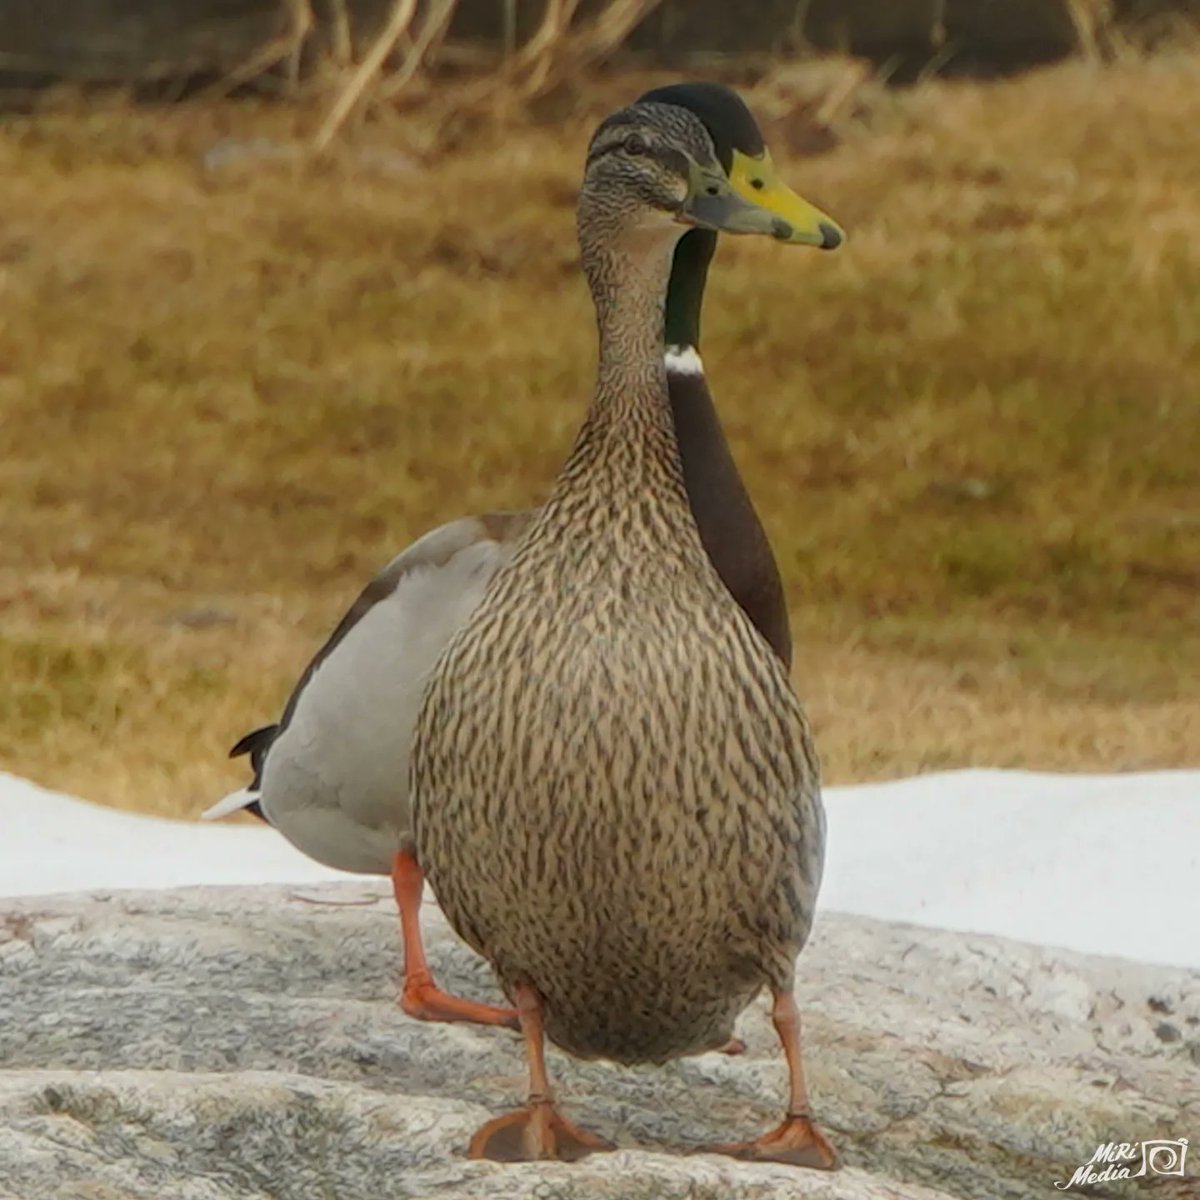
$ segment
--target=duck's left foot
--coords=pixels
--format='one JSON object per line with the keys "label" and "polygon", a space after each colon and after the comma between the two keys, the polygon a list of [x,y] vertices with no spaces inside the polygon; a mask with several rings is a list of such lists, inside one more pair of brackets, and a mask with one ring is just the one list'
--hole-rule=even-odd
{"label": "duck's left foot", "polygon": [[794,1166],[820,1170],[836,1170],[840,1165],[838,1154],[826,1136],[810,1117],[795,1115],[787,1117],[780,1126],[756,1140],[739,1143],[721,1144],[705,1147],[703,1151],[723,1154],[744,1160],[781,1163]]}
{"label": "duck's left foot", "polygon": [[741,1039],[737,1037],[733,1037],[722,1046],[718,1048],[717,1052],[727,1056],[738,1056],[744,1054],[747,1048],[746,1043]]}
{"label": "duck's left foot", "polygon": [[420,972],[406,978],[399,1005],[407,1015],[416,1019],[434,1022],[456,1023],[460,1022],[520,1029],[516,1009],[503,1008],[450,995],[438,988],[427,972]]}
{"label": "duck's left foot", "polygon": [[522,1162],[552,1160],[574,1162],[594,1152],[614,1150],[615,1146],[606,1140],[579,1128],[562,1116],[549,1100],[531,1101],[523,1108],[488,1122],[475,1133],[470,1142],[468,1156],[474,1159],[484,1158],[501,1162]]}

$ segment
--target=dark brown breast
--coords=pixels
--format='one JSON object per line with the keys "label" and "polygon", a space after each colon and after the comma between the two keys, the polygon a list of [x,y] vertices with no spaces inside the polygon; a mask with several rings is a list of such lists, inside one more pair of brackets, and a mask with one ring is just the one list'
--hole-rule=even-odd
{"label": "dark brown breast", "polygon": [[739,474],[703,375],[668,372],[669,397],[690,505],[705,548],[717,572],[739,606],[789,669],[792,661],[792,643],[784,589],[770,543]]}

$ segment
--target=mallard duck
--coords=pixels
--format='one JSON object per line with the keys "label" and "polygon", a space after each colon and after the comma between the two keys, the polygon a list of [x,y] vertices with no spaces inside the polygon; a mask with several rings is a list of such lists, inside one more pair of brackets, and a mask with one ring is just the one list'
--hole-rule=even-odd
{"label": "mallard duck", "polygon": [[[301,676],[278,722],[244,735],[230,753],[250,755],[254,782],[207,810],[209,820],[243,808],[270,822],[304,853],[339,870],[391,876],[401,916],[406,968],[401,1004],[411,1016],[517,1025],[515,1012],[453,998],[435,986],[425,958],[418,916],[424,878],[409,848],[408,751],[424,682],[445,644],[478,603],[492,575],[507,559],[535,514],[523,511],[464,518],[435,529],[401,553],[366,587]],[[700,317],[706,279],[718,236],[714,230],[694,228],[684,234],[675,251],[665,311],[665,362],[673,419],[690,502],[705,548],[730,593],[784,663],[791,665],[791,640],[782,584],[771,548],[733,460],[708,389],[699,352]],[[835,248],[844,237],[835,222],[781,184],[755,119],[737,94],[720,84],[690,83],[654,89],[641,100],[685,108],[703,121],[734,189],[787,221],[792,243]]]}
{"label": "mallard duck", "polygon": [[832,1169],[837,1153],[810,1116],[793,990],[795,961],[809,933],[822,871],[825,836],[818,763],[807,721],[782,660],[734,600],[704,546],[686,486],[662,353],[663,310],[676,244],[685,225],[780,237],[792,231],[774,212],[742,199],[729,183],[704,123],[685,108],[650,99],[607,118],[591,140],[578,207],[578,242],[600,329],[597,382],[582,429],[550,495],[438,659],[419,708],[411,751],[411,799],[415,853],[453,929],[488,961],[517,1010],[530,1068],[527,1103],[477,1130],[468,1153],[497,1160],[573,1159],[611,1145],[570,1122],[555,1105],[544,1061],[545,1038],[577,1057],[656,1064],[727,1043],[737,1014],[765,987],[774,995],[773,1018],[790,1070],[789,1105],[781,1126],[754,1140],[710,1148],[740,1157]]}

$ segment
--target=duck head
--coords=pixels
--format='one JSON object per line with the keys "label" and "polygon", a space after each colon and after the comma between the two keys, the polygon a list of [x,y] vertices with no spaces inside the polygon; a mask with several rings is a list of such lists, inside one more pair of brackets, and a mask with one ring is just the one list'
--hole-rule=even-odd
{"label": "duck head", "polygon": [[[689,226],[708,231],[768,236],[784,242],[799,241],[808,236],[783,211],[788,209],[775,193],[784,192],[800,205],[805,203],[781,186],[758,190],[747,182],[739,192],[720,160],[711,134],[697,113],[680,105],[643,100],[610,116],[598,129],[589,147],[579,207],[580,234],[584,247],[601,240],[610,245],[627,245],[630,239],[663,239],[675,242],[683,231],[670,226]],[[759,190],[772,198],[773,205],[760,203]]]}
{"label": "duck head", "polygon": [[644,94],[637,104],[664,104],[687,110],[700,119],[712,139],[715,155],[736,194],[759,207],[765,208],[778,219],[775,236],[782,241],[828,249],[836,249],[845,239],[844,231],[831,217],[796,193],[780,179],[755,118],[739,95],[728,87],[714,83],[685,83],[658,88]]}
{"label": "duck head", "polygon": [[[712,140],[716,157],[736,194],[772,212],[793,231],[785,242],[831,250],[843,244],[846,234],[835,220],[781,182],[761,131],[751,111],[737,93],[722,84],[699,82],[664,86],[645,93],[638,102],[663,103],[688,110],[702,121]],[[666,306],[665,342],[670,347],[696,349],[699,345],[701,309],[709,264],[717,246],[717,234],[698,228],[686,234],[676,246]]]}

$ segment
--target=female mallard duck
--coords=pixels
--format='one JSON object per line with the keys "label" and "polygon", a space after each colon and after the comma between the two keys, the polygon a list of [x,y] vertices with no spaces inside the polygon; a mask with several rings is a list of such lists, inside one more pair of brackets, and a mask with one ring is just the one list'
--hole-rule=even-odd
{"label": "female mallard duck", "polygon": [[[533,513],[500,513],[455,521],[427,534],[394,559],[365,589],[299,679],[279,723],[251,732],[236,744],[233,755],[250,753],[255,780],[205,813],[211,819],[244,807],[269,821],[303,852],[334,868],[393,877],[406,952],[402,1007],[416,1018],[516,1024],[515,1013],[450,997],[435,987],[425,961],[418,916],[423,876],[409,851],[408,750],[425,679],[447,641],[477,605],[493,573],[507,558]],[[672,413],[690,504],[705,548],[730,593],[785,664],[790,664],[791,642],[783,590],[771,548],[732,458],[707,387],[699,354],[700,315],[707,273],[716,244],[717,232],[696,228],[685,233],[676,247],[665,311],[665,360]],[[836,224],[779,182],[755,119],[736,93],[718,84],[694,83],[658,88],[641,99],[684,108],[703,120],[735,191],[786,220],[793,232],[788,241],[833,249],[843,238]]]}
{"label": "female mallard duck", "polygon": [[575,1158],[609,1144],[569,1123],[554,1106],[543,1057],[545,1036],[575,1056],[656,1063],[725,1044],[739,1013],[764,986],[774,993],[773,1019],[790,1068],[790,1099],[784,1122],[763,1138],[714,1148],[742,1157],[831,1169],[837,1154],[810,1117],[793,991],[795,960],[809,933],[822,869],[825,830],[817,761],[806,719],[782,662],[729,593],[701,539],[685,485],[662,351],[663,305],[681,223],[777,236],[781,219],[733,192],[702,122],[686,109],[653,101],[639,103],[605,120],[591,142],[578,209],[579,245],[600,328],[598,376],[587,418],[553,490],[433,668],[418,717],[410,755],[415,853],[455,931],[489,961],[517,1009],[528,1055],[530,1083],[526,1107],[485,1124],[471,1141],[471,1155],[506,1160]]}

